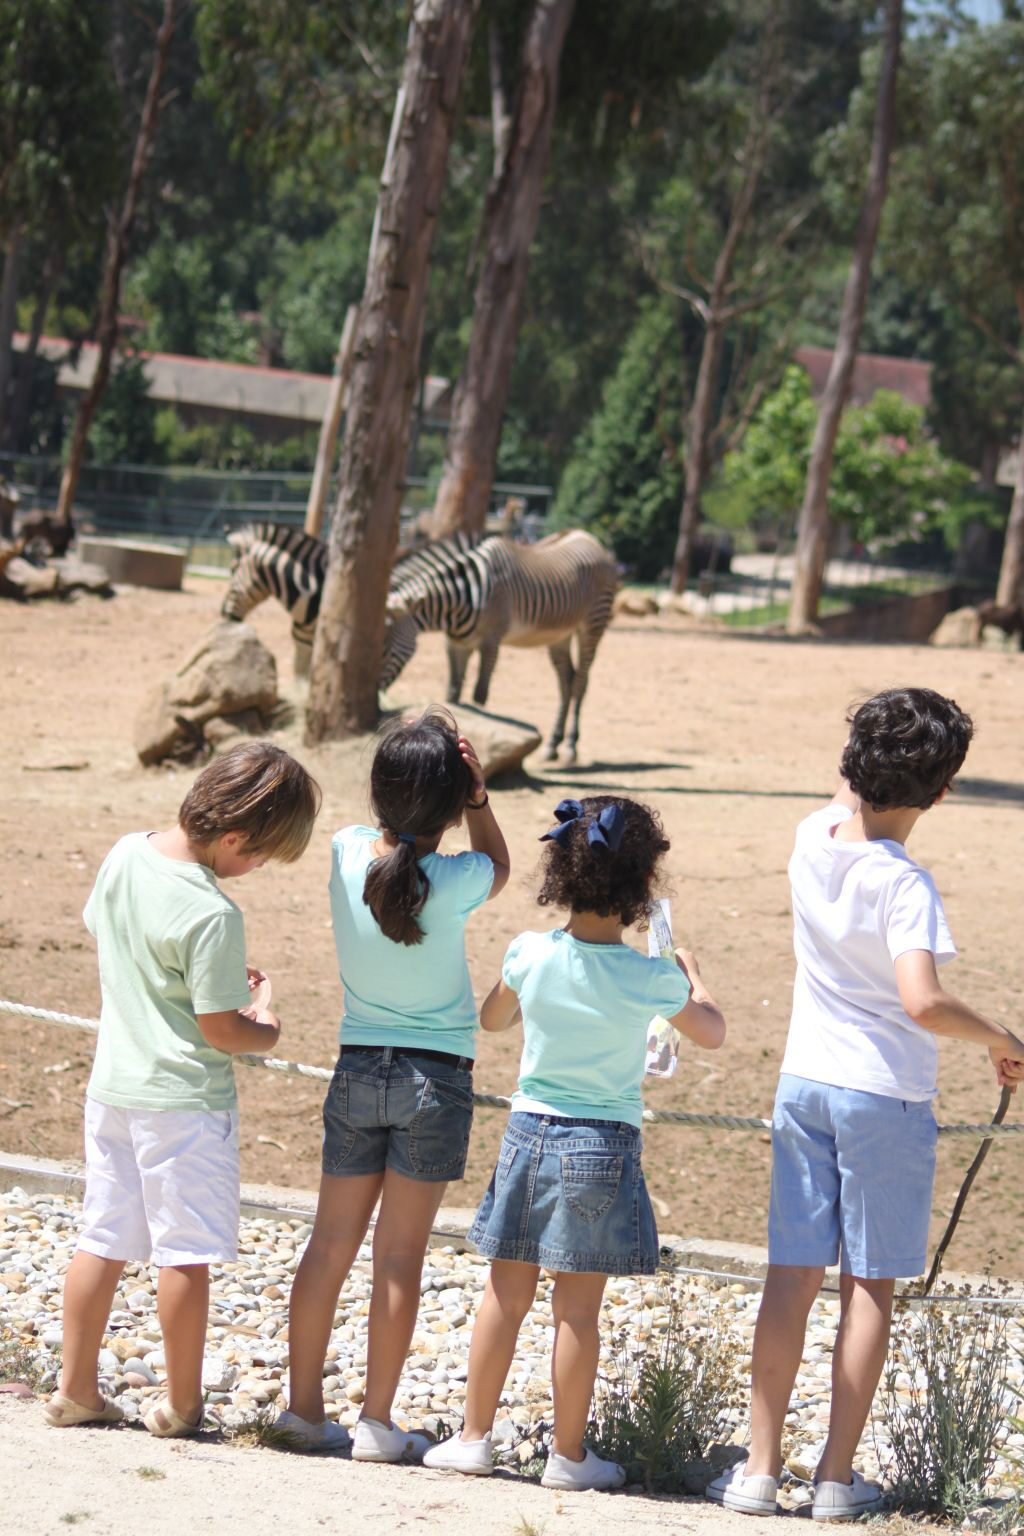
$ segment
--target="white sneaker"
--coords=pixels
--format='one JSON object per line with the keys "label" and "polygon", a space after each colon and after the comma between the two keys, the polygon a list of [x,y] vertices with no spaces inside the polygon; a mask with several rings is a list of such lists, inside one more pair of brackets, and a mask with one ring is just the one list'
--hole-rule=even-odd
{"label": "white sneaker", "polygon": [[468,1475],[489,1476],[494,1472],[491,1431],[488,1431],[481,1439],[472,1441],[463,1440],[457,1436],[439,1444],[431,1445],[423,1456],[422,1464],[429,1468],[455,1470]]}
{"label": "white sneaker", "polygon": [[275,1428],[287,1432],[293,1439],[295,1445],[305,1451],[333,1451],[347,1448],[352,1443],[348,1430],[341,1425],[326,1419],[320,1422],[307,1421],[289,1410],[283,1410],[275,1421]]}
{"label": "white sneaker", "polygon": [[854,1469],[850,1483],[830,1482],[815,1482],[812,1512],[812,1518],[817,1521],[851,1520],[880,1509],[883,1499],[880,1485],[867,1481]]}
{"label": "white sneaker", "polygon": [[352,1460],[383,1463],[420,1462],[425,1452],[433,1443],[428,1435],[404,1430],[394,1425],[389,1426],[368,1418],[361,1418],[356,1425],[353,1439]]}
{"label": "white sneaker", "polygon": [[777,1479],[769,1475],[756,1475],[746,1476],[742,1470],[743,1464],[739,1463],[710,1482],[705,1491],[705,1497],[738,1512],[763,1515],[772,1515],[776,1514],[778,1485]]}
{"label": "white sneaker", "polygon": [[599,1458],[589,1447],[585,1447],[583,1461],[576,1462],[553,1451],[549,1453],[545,1470],[541,1480],[542,1486],[567,1490],[610,1489],[622,1487],[626,1479],[625,1469],[617,1463]]}

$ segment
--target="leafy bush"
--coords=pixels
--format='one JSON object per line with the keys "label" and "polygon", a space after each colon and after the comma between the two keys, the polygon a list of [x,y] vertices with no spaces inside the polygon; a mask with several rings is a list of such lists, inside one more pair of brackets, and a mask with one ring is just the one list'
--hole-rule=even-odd
{"label": "leafy bush", "polygon": [[887,1473],[894,1483],[897,1502],[906,1510],[961,1521],[982,1503],[1002,1444],[1014,1426],[1013,1412],[1021,1394],[1006,1382],[1009,1348],[1007,1315],[967,1303],[962,1307],[934,1307],[898,1312],[894,1324],[891,1352],[883,1378],[881,1416],[892,1451]]}
{"label": "leafy bush", "polygon": [[562,477],[549,520],[549,527],[585,526],[611,548],[621,563],[639,580],[655,580],[671,562],[681,503],[683,483],[680,435],[682,372],[678,322],[668,301],[646,303],[603,395],[602,405],[581,436]]}
{"label": "leafy bush", "polygon": [[710,1444],[726,1427],[726,1412],[736,1401],[741,1388],[739,1340],[724,1330],[711,1308],[700,1324],[683,1322],[678,1292],[669,1289],[664,1296],[670,1318],[665,1332],[642,1339],[624,1330],[618,1337],[611,1366],[599,1380],[588,1440],[598,1454],[625,1465],[629,1481],[643,1481],[648,1492],[693,1491],[684,1474],[686,1463],[704,1456]]}

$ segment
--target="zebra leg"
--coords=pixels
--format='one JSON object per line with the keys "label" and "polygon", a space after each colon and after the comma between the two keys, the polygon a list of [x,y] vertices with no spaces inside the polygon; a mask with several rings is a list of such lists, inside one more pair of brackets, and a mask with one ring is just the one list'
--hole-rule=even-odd
{"label": "zebra leg", "polygon": [[559,705],[554,726],[542,756],[542,761],[553,761],[557,759],[559,747],[563,739],[566,721],[575,675],[571,654],[571,641],[566,641],[548,648],[549,657],[555,670],[559,688]]}
{"label": "zebra leg", "polygon": [[447,651],[449,670],[449,684],[447,702],[451,704],[458,703],[464,682],[469,660],[470,653],[468,649],[455,645],[450,639],[447,643]]}
{"label": "zebra leg", "polygon": [[590,669],[603,628],[595,632],[588,630],[577,631],[577,650],[578,662],[573,680],[569,724],[563,761],[567,764],[575,764],[577,757],[577,748],[581,707],[588,685]]}
{"label": "zebra leg", "polygon": [[486,704],[491,680],[498,655],[498,642],[488,642],[479,647],[479,669],[473,696],[475,703],[481,707]]}

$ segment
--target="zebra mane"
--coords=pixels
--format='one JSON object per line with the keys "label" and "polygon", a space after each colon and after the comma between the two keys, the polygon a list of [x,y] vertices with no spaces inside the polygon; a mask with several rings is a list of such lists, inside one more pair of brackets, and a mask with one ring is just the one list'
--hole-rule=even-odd
{"label": "zebra mane", "polygon": [[261,520],[257,520],[236,528],[226,529],[227,542],[238,552],[242,552],[256,542],[265,542],[283,549],[294,549],[296,545],[307,540],[316,545],[323,541],[304,533],[303,529],[292,524]]}

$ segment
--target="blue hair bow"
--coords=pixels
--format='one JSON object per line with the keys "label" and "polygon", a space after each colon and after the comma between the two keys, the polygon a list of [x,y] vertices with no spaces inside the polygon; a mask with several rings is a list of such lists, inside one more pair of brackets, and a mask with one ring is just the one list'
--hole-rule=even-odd
{"label": "blue hair bow", "polygon": [[[587,838],[590,846],[604,848],[612,852],[617,851],[622,841],[625,829],[625,818],[619,805],[613,804],[605,807],[590,823],[587,829]],[[574,824],[586,814],[580,801],[573,799],[564,799],[554,808],[557,825],[541,836],[540,841],[553,840],[566,847]]]}

